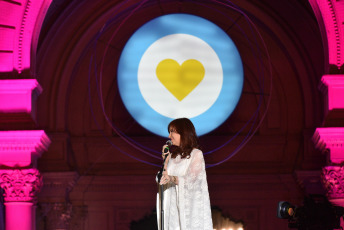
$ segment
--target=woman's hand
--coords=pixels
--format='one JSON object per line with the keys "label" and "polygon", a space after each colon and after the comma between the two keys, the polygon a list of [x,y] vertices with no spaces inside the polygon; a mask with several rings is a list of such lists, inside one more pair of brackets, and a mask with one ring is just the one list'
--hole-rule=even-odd
{"label": "woman's hand", "polygon": [[165,171],[163,173],[163,177],[162,175],[160,182],[160,185],[163,185],[169,183],[171,180],[170,176],[166,174],[168,173]]}
{"label": "woman's hand", "polygon": [[160,184],[163,185],[169,183],[173,183],[177,185],[178,185],[178,177],[174,176],[172,176],[168,175],[166,171],[164,171],[163,174],[162,179],[161,177]]}
{"label": "woman's hand", "polygon": [[[166,155],[170,154],[168,147],[168,145],[164,145],[162,149],[162,157],[163,159],[167,156]],[[164,151],[167,147],[168,151],[165,153]]]}

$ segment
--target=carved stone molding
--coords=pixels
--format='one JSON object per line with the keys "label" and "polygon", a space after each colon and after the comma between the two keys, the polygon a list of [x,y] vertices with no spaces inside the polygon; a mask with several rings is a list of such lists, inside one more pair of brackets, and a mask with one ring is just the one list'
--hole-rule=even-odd
{"label": "carved stone molding", "polygon": [[31,165],[35,166],[37,158],[41,156],[43,152],[47,150],[47,149],[50,144],[50,140],[43,130],[22,130],[20,131],[0,131],[0,165],[5,165],[11,167],[17,167],[15,166],[24,167]]}
{"label": "carved stone molding", "polygon": [[344,27],[343,22],[344,18],[343,11],[344,5],[343,1],[333,0],[309,0],[309,2],[312,7],[319,24],[320,30],[322,34],[323,38],[327,38],[327,41],[329,64],[336,65],[338,68],[343,65],[344,61],[343,46],[344,37],[342,32]]}
{"label": "carved stone molding", "polygon": [[317,128],[313,136],[313,140],[315,144],[316,148],[320,149],[322,151],[326,153],[328,149],[330,154],[329,158],[331,162],[336,163],[342,163],[344,160],[344,127],[326,127],[322,128]]}
{"label": "carved stone molding", "polygon": [[313,136],[313,139],[316,144],[316,147],[320,149],[320,150],[324,150],[327,148],[335,147],[339,147],[344,148],[344,128],[342,127],[333,127],[329,128],[325,127],[323,128],[317,128]]}
{"label": "carved stone molding", "polygon": [[22,0],[20,1],[7,1],[3,4],[0,4],[0,11],[7,16],[0,19],[0,24],[5,26],[4,27],[3,37],[0,42],[1,48],[10,52],[4,54],[2,61],[2,66],[0,67],[0,71],[7,72],[17,71],[19,73],[34,66],[35,63],[30,63],[35,60],[35,56],[39,34],[45,16],[52,1],[50,0]]}
{"label": "carved stone molding", "polygon": [[20,170],[16,169],[17,170],[0,170],[0,186],[4,191],[4,196],[5,202],[36,202],[36,195],[40,190],[43,184],[42,177],[37,169],[24,169]]}

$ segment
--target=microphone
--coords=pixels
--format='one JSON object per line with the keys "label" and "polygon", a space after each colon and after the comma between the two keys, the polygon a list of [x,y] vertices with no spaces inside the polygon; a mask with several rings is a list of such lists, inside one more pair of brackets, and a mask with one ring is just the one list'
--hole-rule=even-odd
{"label": "microphone", "polygon": [[[167,158],[167,155],[169,154],[165,154],[163,159],[163,163],[161,168],[157,175],[158,181],[159,184],[164,170],[165,162]],[[170,140],[169,139],[166,143],[167,146],[164,148],[163,152],[166,153],[168,152],[171,145],[172,145],[172,141]]]}
{"label": "microphone", "polygon": [[171,145],[172,145],[172,141],[171,140],[167,140],[169,141],[166,141],[166,145],[168,146],[165,147],[163,152],[166,153],[168,152]]}

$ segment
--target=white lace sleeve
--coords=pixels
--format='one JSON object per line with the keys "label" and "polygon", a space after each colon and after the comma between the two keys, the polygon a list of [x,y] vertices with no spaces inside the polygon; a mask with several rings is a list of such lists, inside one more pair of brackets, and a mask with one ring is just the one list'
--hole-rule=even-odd
{"label": "white lace sleeve", "polygon": [[185,175],[178,177],[179,183],[178,188],[179,192],[179,199],[178,201],[180,209],[182,230],[212,230],[213,228],[212,224],[210,204],[207,181],[206,178],[205,164],[202,152],[197,149],[192,152],[190,162]]}

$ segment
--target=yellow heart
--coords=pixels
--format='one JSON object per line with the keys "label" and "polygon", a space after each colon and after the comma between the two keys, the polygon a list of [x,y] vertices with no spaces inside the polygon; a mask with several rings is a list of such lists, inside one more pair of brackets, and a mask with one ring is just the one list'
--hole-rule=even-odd
{"label": "yellow heart", "polygon": [[178,62],[172,59],[166,59],[161,61],[158,65],[156,69],[156,73],[157,77],[160,81],[167,89],[171,93],[181,102],[190,92],[194,90],[197,86],[204,78],[205,70],[202,64],[198,61],[194,59],[190,59],[182,63],[181,67]]}

